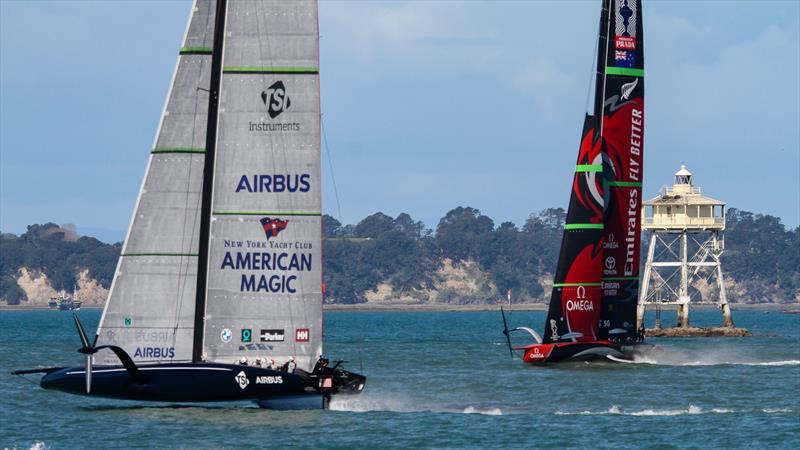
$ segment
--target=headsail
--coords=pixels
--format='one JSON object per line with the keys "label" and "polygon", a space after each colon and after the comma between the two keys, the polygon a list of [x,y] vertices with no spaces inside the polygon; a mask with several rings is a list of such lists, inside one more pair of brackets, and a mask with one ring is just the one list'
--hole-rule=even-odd
{"label": "headsail", "polygon": [[271,357],[281,362],[294,355],[300,368],[310,369],[322,351],[320,128],[318,22],[316,1],[268,1],[228,0],[226,8],[210,216],[210,228],[202,352],[204,360],[230,363],[241,357]]}
{"label": "headsail", "polygon": [[607,188],[603,253],[603,283],[600,337],[617,336],[635,336],[636,314],[638,298],[643,168],[644,90],[644,54],[641,0],[611,0],[606,51],[607,56],[604,60],[605,84],[603,100],[601,133],[604,146],[604,176]]}
{"label": "headsail", "polygon": [[[199,230],[200,198],[203,176],[209,81],[214,14],[213,0],[195,0],[144,179],[109,295],[98,330],[98,345],[116,345],[123,348],[136,362],[155,361],[191,361]],[[112,352],[105,350],[96,355],[98,363],[115,364],[119,361]]]}

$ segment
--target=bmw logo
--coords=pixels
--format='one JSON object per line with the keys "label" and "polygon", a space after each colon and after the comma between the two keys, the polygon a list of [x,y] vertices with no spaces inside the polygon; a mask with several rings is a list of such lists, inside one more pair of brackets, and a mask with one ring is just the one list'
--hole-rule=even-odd
{"label": "bmw logo", "polygon": [[226,328],[222,330],[220,335],[221,339],[224,343],[228,343],[231,341],[232,337],[232,333],[230,329]]}

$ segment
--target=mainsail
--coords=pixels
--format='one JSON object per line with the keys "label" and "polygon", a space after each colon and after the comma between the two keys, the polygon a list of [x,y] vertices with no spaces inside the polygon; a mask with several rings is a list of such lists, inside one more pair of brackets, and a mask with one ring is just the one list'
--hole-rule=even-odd
{"label": "mainsail", "polygon": [[318,22],[316,1],[266,1],[230,0],[223,3],[225,23],[219,78],[219,104],[210,206],[210,234],[200,239],[207,239],[207,264],[205,300],[201,360],[231,363],[241,357],[272,357],[281,362],[294,355],[300,368],[310,370],[322,351],[320,128]]}
{"label": "mainsail", "polygon": [[607,338],[611,335],[634,336],[638,278],[643,141],[642,137],[644,108],[643,47],[641,0],[604,0],[601,14],[595,87],[594,116],[586,115],[564,232],[544,334],[544,343],[563,341],[589,342]]}
{"label": "mainsail", "polygon": [[[209,81],[214,20],[213,0],[195,0],[186,30],[143,182],[109,295],[97,333],[98,344],[120,346],[137,362],[160,361],[190,361],[192,355],[200,213],[206,132]],[[105,350],[96,355],[97,363],[119,364],[112,352]]]}
{"label": "mainsail", "polygon": [[644,118],[644,54],[641,0],[613,0],[610,6],[606,41],[605,76],[601,127],[600,131],[604,145],[604,176],[606,188],[603,242],[603,270],[602,303],[599,334],[600,338],[613,337],[636,337],[636,312],[638,299],[643,167],[644,144],[643,140]]}

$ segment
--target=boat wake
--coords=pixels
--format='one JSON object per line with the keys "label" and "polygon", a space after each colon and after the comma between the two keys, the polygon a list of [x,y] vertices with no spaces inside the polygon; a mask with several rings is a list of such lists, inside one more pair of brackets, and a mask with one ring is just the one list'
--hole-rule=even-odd
{"label": "boat wake", "polygon": [[[705,409],[691,404],[687,409],[645,409],[637,411],[626,411],[615,405],[604,410],[596,411],[587,410],[575,412],[564,411],[558,410],[553,414],[561,416],[586,415],[611,415],[634,416],[672,416],[689,415],[712,414],[727,414],[741,412],[753,412],[742,410],[738,411],[733,409],[725,408],[717,408]],[[769,414],[784,413],[789,413],[793,410],[786,408],[764,408],[756,411]]]}
{"label": "boat wake", "polygon": [[652,352],[641,355],[635,355],[632,361],[626,361],[627,363],[671,366],[715,366],[726,365],[749,366],[795,366],[800,365],[800,359],[782,359],[768,360],[763,355],[734,353],[729,349],[716,347],[697,349],[693,351],[680,350],[675,348],[657,346]]}
{"label": "boat wake", "polygon": [[501,408],[481,405],[467,405],[463,406],[457,405],[426,405],[405,400],[401,400],[389,398],[368,398],[364,397],[356,398],[334,398],[330,402],[329,409],[333,411],[362,412],[385,412],[416,413],[421,412],[455,414],[476,414],[494,416],[498,416],[504,414]]}
{"label": "boat wake", "polygon": [[755,361],[706,358],[699,359],[695,358],[690,358],[686,359],[665,357],[637,357],[630,361],[626,361],[627,363],[671,366],[707,366],[730,365],[755,366],[791,366],[800,365],[800,360]]}

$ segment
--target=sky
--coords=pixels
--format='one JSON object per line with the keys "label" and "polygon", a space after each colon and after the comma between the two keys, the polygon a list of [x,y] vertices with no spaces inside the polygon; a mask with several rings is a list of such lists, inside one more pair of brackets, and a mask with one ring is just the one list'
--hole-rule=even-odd
{"label": "sky", "polygon": [[[548,2],[413,1],[375,2],[320,1],[321,101],[329,154],[323,153],[324,211],[349,224],[378,211],[394,216],[405,211],[432,229],[451,208],[471,205],[498,223],[510,220],[520,227],[531,213],[550,207],[566,207],[593,67],[600,1]],[[30,223],[76,223],[79,231],[112,242],[124,238],[147,162],[192,2],[188,1],[0,1],[0,231],[20,234]],[[800,1],[651,1],[644,4],[646,68],[645,155],[644,197],[654,197],[684,162],[705,194],[724,201],[731,207],[778,216],[792,229],[800,224]],[[331,175],[335,176],[341,215],[336,204]]]}

